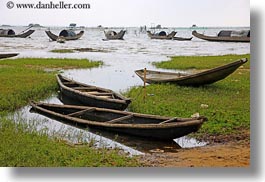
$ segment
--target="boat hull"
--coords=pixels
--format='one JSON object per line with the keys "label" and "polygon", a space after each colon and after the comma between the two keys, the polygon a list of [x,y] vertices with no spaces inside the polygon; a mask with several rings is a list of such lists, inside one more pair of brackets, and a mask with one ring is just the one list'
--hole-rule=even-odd
{"label": "boat hull", "polygon": [[188,38],[178,37],[173,37],[172,40],[183,41],[191,41],[193,37]]}
{"label": "boat hull", "polygon": [[[83,36],[84,32],[85,31],[81,31],[77,34],[75,35],[77,36],[65,37],[60,37],[61,39],[62,38],[66,41],[75,40],[79,39]],[[59,37],[59,36],[54,34],[50,31],[45,31],[45,32],[49,38],[53,41],[56,41],[60,38]]]}
{"label": "boat hull", "polygon": [[6,54],[2,53],[4,54],[0,54],[0,59],[3,59],[17,56],[18,54],[19,53]]}
{"label": "boat hull", "polygon": [[175,36],[177,32],[173,31],[169,34],[167,35],[162,36],[154,34],[153,34],[149,31],[147,31],[147,36],[148,34],[149,38],[153,39],[164,40],[172,40],[174,36]]}
{"label": "boat hull", "polygon": [[77,105],[78,104],[85,106],[91,106],[95,107],[106,108],[118,110],[125,110],[128,106],[128,104],[124,103],[115,103],[107,101],[101,100],[91,97],[80,94],[76,92],[72,92],[71,90],[60,87],[60,91],[63,95],[63,97],[67,97],[74,101]]}
{"label": "boat hull", "polygon": [[13,35],[0,35],[0,37],[15,38],[25,38],[29,36],[35,32],[35,30],[29,30],[26,32],[21,34]]}
{"label": "boat hull", "polygon": [[207,40],[207,41],[222,42],[250,42],[250,37],[224,37],[212,36],[208,36],[198,33],[195,31],[194,32],[193,30],[192,35],[200,39]]}
{"label": "boat hull", "polygon": [[[88,85],[70,80],[60,75],[57,75],[57,81],[59,85],[60,93],[61,91],[62,96],[70,98],[72,100],[74,100],[75,104],[79,104],[87,106],[91,106],[96,107],[113,109],[118,110],[123,110],[127,108],[131,101],[130,99],[126,98],[119,94],[111,90]],[[96,88],[93,90],[97,90],[101,92],[113,94],[118,99],[110,99],[99,96],[91,95],[72,88],[68,85],[68,86],[63,83],[63,81],[70,82],[79,87],[82,87],[90,89],[91,88]]]}
{"label": "boat hull", "polygon": [[247,58],[244,58],[229,64],[212,69],[198,73],[194,74],[185,74],[177,73],[163,72],[147,70],[146,73],[146,79],[144,79],[144,70],[136,70],[135,72],[143,81],[146,80],[146,82],[150,84],[155,83],[169,83],[176,84],[182,86],[199,86],[209,84],[216,82],[225,78],[231,74],[243,64],[247,62]]}
{"label": "boat hull", "polygon": [[[48,104],[40,103],[31,103],[32,110],[46,116],[68,124],[76,124],[80,127],[86,127],[99,129],[108,131],[116,133],[121,133],[129,135],[151,139],[162,140],[170,140],[184,136],[194,132],[198,131],[203,123],[208,119],[204,117],[196,118],[174,118],[177,122],[160,124],[162,122],[171,118],[159,116],[127,112],[107,109],[86,107],[79,106],[65,105]],[[124,123],[110,123],[117,118],[115,118],[116,116],[120,117],[127,116],[129,115],[133,115],[133,118],[127,120],[123,120]],[[82,115],[75,116],[71,113],[77,113],[84,110],[88,110],[87,113],[83,112]],[[89,111],[89,109],[94,109],[94,113]]]}
{"label": "boat hull", "polygon": [[115,35],[111,35],[111,32],[110,34],[111,30],[110,32],[105,32],[104,30],[104,33],[107,41],[108,40],[125,40],[123,38],[126,32],[127,31],[121,30],[120,32]]}

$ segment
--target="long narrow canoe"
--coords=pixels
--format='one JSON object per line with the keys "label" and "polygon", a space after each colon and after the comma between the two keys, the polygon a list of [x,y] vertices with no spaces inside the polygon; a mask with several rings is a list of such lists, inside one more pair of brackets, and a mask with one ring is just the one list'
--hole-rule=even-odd
{"label": "long narrow canoe", "polygon": [[209,36],[202,34],[198,33],[194,30],[192,33],[192,35],[200,39],[206,40],[209,41],[226,42],[250,42],[250,37],[246,37],[234,36],[230,37],[232,36]]}
{"label": "long narrow canoe", "polygon": [[35,30],[28,30],[28,31],[23,33],[17,34],[10,34],[12,35],[4,34],[0,34],[0,37],[15,38],[25,38],[29,36],[33,33],[34,33]]}
{"label": "long narrow canoe", "polygon": [[147,35],[152,39],[168,40],[170,40],[175,36],[177,32],[173,31],[170,33],[166,35],[164,31],[163,32],[162,30],[163,34],[161,32],[157,34],[152,33],[149,31],[147,31]]}
{"label": "long narrow canoe", "polygon": [[107,108],[111,109],[122,110],[126,109],[131,102],[131,100],[111,90],[94,86],[85,84],[78,82],[75,81],[62,76],[63,75],[57,75],[57,79],[60,89],[61,93],[65,96],[69,97],[70,99],[74,99],[76,103],[80,103],[82,105],[98,107],[103,108]]}
{"label": "long narrow canoe", "polygon": [[170,140],[184,136],[190,133],[198,131],[201,126],[208,119],[202,116],[195,118],[182,118],[172,117],[174,118],[151,115],[128,112],[101,108],[89,107],[84,106],[62,105],[55,104],[35,103],[31,103],[32,110],[48,117],[53,118],[59,121],[75,123],[93,128],[96,128],[114,132],[118,134],[119,133],[123,133],[140,137],[144,137],[162,140]]}
{"label": "long narrow canoe", "polygon": [[114,31],[109,31],[105,32],[104,30],[104,32],[106,39],[102,39],[105,40],[123,40],[123,38],[126,32],[125,30],[121,30],[121,31],[117,33]]}
{"label": "long narrow canoe", "polygon": [[184,37],[173,37],[172,40],[183,41],[188,41],[192,40],[193,37],[186,38]]}
{"label": "long narrow canoe", "polygon": [[[180,73],[162,72],[158,71],[146,70],[146,82],[150,84],[153,83],[171,83],[184,86],[199,86],[216,82],[225,78],[231,74],[239,67],[248,61],[247,58],[243,58],[239,60],[222,66],[211,69],[197,73],[193,74],[185,73]],[[135,72],[144,82],[144,71],[143,69],[141,70],[136,70]]]}
{"label": "long narrow canoe", "polygon": [[0,53],[0,59],[3,59],[13,57],[18,55],[20,53]]}
{"label": "long narrow canoe", "polygon": [[67,41],[72,40],[76,40],[82,37],[84,33],[84,31],[80,31],[79,33],[74,36],[61,36],[53,34],[51,31],[45,31],[48,37],[53,41],[56,41],[60,39],[58,38],[62,38]]}

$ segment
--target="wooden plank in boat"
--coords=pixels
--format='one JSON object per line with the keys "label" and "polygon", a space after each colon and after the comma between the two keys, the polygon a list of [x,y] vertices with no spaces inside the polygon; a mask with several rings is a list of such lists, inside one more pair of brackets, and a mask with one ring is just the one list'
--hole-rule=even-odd
{"label": "wooden plank in boat", "polygon": [[75,116],[83,114],[85,112],[92,112],[96,109],[94,108],[89,108],[87,109],[86,109],[72,113],[71,113],[66,116]]}
{"label": "wooden plank in boat", "polygon": [[163,124],[171,122],[177,119],[178,118],[173,118],[169,119],[159,123],[159,124]]}
{"label": "wooden plank in boat", "polygon": [[133,117],[133,114],[129,114],[131,115],[127,115],[116,119],[114,119],[106,122],[109,123],[116,123],[123,120],[129,119]]}
{"label": "wooden plank in boat", "polygon": [[114,94],[110,93],[102,92],[98,92],[94,91],[96,92],[85,92],[85,93],[93,95],[102,96],[111,96]]}

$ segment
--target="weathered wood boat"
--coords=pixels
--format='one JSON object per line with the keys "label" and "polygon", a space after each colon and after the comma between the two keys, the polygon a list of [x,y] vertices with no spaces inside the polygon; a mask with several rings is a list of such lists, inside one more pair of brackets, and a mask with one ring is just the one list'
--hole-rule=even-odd
{"label": "weathered wood boat", "polygon": [[126,32],[125,30],[121,30],[121,31],[117,33],[118,32],[112,31],[106,31],[108,32],[104,31],[104,32],[106,39],[102,39],[105,40],[124,40],[123,38]]}
{"label": "weathered wood boat", "polygon": [[202,116],[195,118],[182,118],[172,117],[174,118],[151,115],[128,112],[101,108],[89,107],[85,106],[63,105],[54,104],[36,103],[31,103],[32,108],[31,110],[60,121],[68,122],[72,122],[78,124],[87,126],[92,128],[96,128],[114,132],[117,133],[123,133],[140,137],[145,137],[162,140],[170,140],[184,136],[190,133],[198,131],[201,126],[208,118]]}
{"label": "weathered wood boat", "polygon": [[33,33],[34,33],[35,30],[29,30],[25,32],[18,34],[16,34],[14,30],[10,29],[0,29],[0,37],[16,38],[25,38],[29,36]]}
{"label": "weathered wood boat", "polygon": [[147,31],[147,35],[152,39],[158,39],[165,40],[169,40],[173,39],[173,38],[176,34],[178,32],[172,31],[172,32],[168,34],[164,31],[162,31],[158,33],[152,33],[149,31]]}
{"label": "weathered wood boat", "polygon": [[82,105],[98,107],[103,108],[107,108],[111,109],[122,110],[126,109],[131,102],[131,100],[111,90],[94,86],[85,84],[78,82],[75,81],[62,76],[63,75],[57,75],[57,79],[61,93],[68,97],[72,99],[75,99],[76,102],[81,104]]}
{"label": "weathered wood boat", "polygon": [[188,38],[180,37],[173,37],[172,40],[183,41],[188,41],[192,40],[193,37]]}
{"label": "weathered wood boat", "polygon": [[243,58],[232,63],[211,69],[197,73],[193,74],[189,73],[179,73],[165,72],[146,70],[146,80],[144,77],[144,70],[136,70],[135,73],[144,81],[145,79],[148,84],[154,83],[171,83],[183,86],[199,86],[216,82],[225,78],[234,72],[240,66],[248,61],[247,58]]}
{"label": "weathered wood boat", "polygon": [[45,31],[47,35],[52,41],[56,41],[62,39],[66,40],[64,41],[76,40],[82,37],[84,33],[84,31],[80,31],[77,35],[74,31],[70,30],[63,30],[58,34],[60,35],[56,35],[52,33],[53,32],[46,30],[48,31]]}
{"label": "weathered wood boat", "polygon": [[0,53],[0,59],[3,59],[17,56],[19,53]]}
{"label": "weathered wood boat", "polygon": [[250,31],[246,31],[241,34],[242,33],[237,33],[234,31],[220,31],[217,36],[209,36],[202,34],[198,33],[194,30],[192,33],[192,35],[200,39],[206,40],[209,41],[226,42],[250,42]]}

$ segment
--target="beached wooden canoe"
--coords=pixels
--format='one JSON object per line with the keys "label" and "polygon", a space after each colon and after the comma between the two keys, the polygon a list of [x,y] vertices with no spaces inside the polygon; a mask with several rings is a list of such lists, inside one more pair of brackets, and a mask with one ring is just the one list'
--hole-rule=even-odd
{"label": "beached wooden canoe", "polygon": [[73,31],[67,30],[62,30],[59,35],[56,35],[54,34],[50,31],[45,31],[48,37],[53,41],[57,41],[61,39],[64,39],[66,41],[72,40],[76,40],[82,37],[84,33],[84,31],[81,31],[77,34],[76,35]]}
{"label": "beached wooden canoe", "polygon": [[104,32],[106,39],[102,39],[105,40],[123,40],[123,38],[126,32],[125,30],[121,30],[121,31],[117,33],[118,32],[112,31],[106,31],[108,32],[104,31]]}
{"label": "beached wooden canoe", "polygon": [[59,86],[60,90],[63,95],[75,100],[77,104],[78,103],[82,105],[98,107],[103,108],[107,108],[111,109],[122,110],[126,109],[131,102],[131,100],[111,90],[94,86],[85,84],[78,82],[75,81],[62,76],[63,75],[57,75],[57,79]]}
{"label": "beached wooden canoe", "polygon": [[245,36],[235,36],[231,35],[232,31],[228,31],[230,32],[230,34],[226,34],[222,35],[222,31],[216,36],[209,36],[202,34],[198,33],[194,30],[192,33],[192,35],[200,39],[206,40],[209,41],[226,42],[250,42],[250,33]]}
{"label": "beached wooden canoe", "polygon": [[20,53],[0,53],[0,59],[3,59],[13,57],[18,55]]}
{"label": "beached wooden canoe", "polygon": [[62,105],[55,104],[35,103],[31,103],[32,108],[31,111],[34,111],[59,121],[66,122],[74,123],[86,126],[93,128],[96,128],[114,132],[118,134],[119,133],[123,133],[140,137],[146,137],[149,139],[170,140],[184,136],[190,133],[198,131],[201,126],[207,119],[206,117],[188,118],[166,117],[151,115],[128,112],[101,108],[90,107],[84,106]]}
{"label": "beached wooden canoe", "polygon": [[192,40],[193,37],[188,38],[180,37],[173,37],[172,40],[183,41],[188,41]]}
{"label": "beached wooden canoe", "polygon": [[166,33],[165,31],[162,31],[158,33],[152,33],[149,31],[147,31],[147,35],[152,39],[157,39],[166,40],[170,40],[175,36],[177,32],[173,31],[171,33],[167,34]]}
{"label": "beached wooden canoe", "polygon": [[16,34],[14,30],[10,29],[0,29],[0,37],[15,38],[25,38],[29,36],[33,33],[34,33],[35,30],[29,30],[23,33],[17,34]]}
{"label": "beached wooden canoe", "polygon": [[[193,74],[187,73],[182,73],[162,72],[158,71],[146,70],[146,82],[150,84],[153,83],[171,83],[184,86],[199,86],[216,82],[225,78],[234,72],[240,66],[248,61],[247,58],[244,58],[239,60],[232,63],[211,69],[197,73]],[[144,82],[144,71],[143,69],[141,70],[136,70],[135,72]]]}

